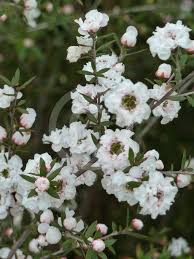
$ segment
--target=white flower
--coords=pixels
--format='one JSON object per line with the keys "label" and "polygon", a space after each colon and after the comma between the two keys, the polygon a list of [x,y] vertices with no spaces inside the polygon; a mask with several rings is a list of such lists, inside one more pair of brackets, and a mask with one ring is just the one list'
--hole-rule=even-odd
{"label": "white flower", "polygon": [[25,8],[24,11],[24,15],[27,21],[28,25],[34,28],[37,24],[35,20],[37,18],[40,16],[40,11],[37,7],[37,1],[35,0],[25,0],[24,4]]}
{"label": "white flower", "polygon": [[149,92],[147,86],[140,82],[134,84],[129,80],[126,79],[115,88],[105,94],[104,101],[105,105],[110,113],[116,114],[116,124],[121,127],[131,126],[135,123],[140,123],[144,120],[149,118],[151,110],[147,102],[149,98]]}
{"label": "white flower", "polygon": [[89,33],[95,33],[101,28],[107,26],[109,19],[108,15],[105,14],[97,11],[98,10],[91,10],[85,15],[85,19],[84,21],[80,18],[77,20],[74,21],[80,26],[78,30],[81,35],[86,35]]}
{"label": "white flower", "polygon": [[135,182],[134,181],[138,182],[138,180],[134,178],[133,178],[128,174],[126,174],[121,171],[118,171],[110,175],[104,175],[104,176],[101,182],[103,187],[106,191],[109,194],[113,194],[117,198],[119,202],[121,202],[125,201],[131,206],[135,205],[137,202],[137,201],[134,196],[133,191],[127,187],[127,184],[131,181]]}
{"label": "white flower", "polygon": [[38,239],[37,237],[38,244],[42,247],[48,246],[48,241],[47,243],[46,236],[44,235],[39,235]]}
{"label": "white flower", "polygon": [[97,154],[98,162],[104,171],[109,171],[109,172],[115,169],[117,170],[119,169],[123,169],[129,165],[128,156],[128,152],[130,147],[132,149],[135,155],[137,154],[139,150],[139,146],[136,142],[131,139],[132,134],[134,133],[129,130],[122,129],[124,130],[115,129],[117,130],[115,131],[110,130],[112,129],[108,129],[104,132],[106,133],[101,137],[100,142],[101,145],[97,152]]}
{"label": "white flower", "polygon": [[71,231],[76,227],[77,223],[76,219],[72,217],[68,217],[70,218],[66,218],[63,223],[63,224],[65,228],[66,229],[70,231]]}
{"label": "white flower", "polygon": [[74,122],[70,124],[69,131],[69,144],[71,153],[77,154],[81,154],[85,153],[89,155],[96,151],[96,147],[92,139],[91,134],[93,134],[95,135],[93,131],[91,130],[87,130],[85,124],[83,124],[79,121],[80,122]]}
{"label": "white flower", "polygon": [[24,128],[20,128],[20,131],[16,131],[13,135],[12,137],[12,141],[17,145],[23,145],[28,144],[26,143],[30,140],[31,134],[31,132],[24,131]]}
{"label": "white flower", "polygon": [[49,188],[50,184],[49,180],[45,177],[38,177],[36,181],[35,182],[35,187],[39,190],[37,191],[43,192],[47,191]]}
{"label": "white flower", "polygon": [[49,224],[54,220],[54,216],[52,211],[48,209],[44,211],[40,216],[40,220],[42,223],[46,223]]}
{"label": "white flower", "polygon": [[0,141],[2,141],[6,139],[7,137],[7,133],[6,129],[1,126],[0,127]]}
{"label": "white flower", "polygon": [[[15,93],[14,88],[10,87],[11,86],[4,85],[4,87],[2,88],[0,88],[0,108],[4,108],[3,109],[10,107],[11,102],[13,102],[15,98]],[[20,99],[22,97],[22,93],[20,92],[18,92],[17,97],[17,99]]]}
{"label": "white flower", "polygon": [[39,244],[37,239],[32,239],[30,242],[28,247],[30,252],[35,253],[39,253],[40,251]]}
{"label": "white flower", "polygon": [[108,231],[108,227],[104,224],[97,224],[96,229],[96,230],[100,232],[101,234],[106,235]]}
{"label": "white flower", "polygon": [[7,19],[8,18],[6,14],[2,14],[0,17],[0,21],[3,22],[5,22]]}
{"label": "white flower", "polygon": [[41,234],[46,234],[48,230],[49,226],[49,224],[45,223],[40,223],[38,226],[38,232]]}
{"label": "white flower", "polygon": [[91,49],[90,47],[82,46],[70,46],[67,50],[67,57],[66,59],[71,63],[77,62],[81,57],[83,54],[87,54],[90,50]]}
{"label": "white flower", "polygon": [[161,64],[156,72],[156,75],[157,77],[166,79],[170,78],[172,70],[172,69],[171,65],[164,63],[162,64]]}
{"label": "white flower", "polygon": [[36,117],[36,113],[34,109],[30,108],[28,108],[25,110],[29,113],[26,113],[22,114],[20,118],[20,122],[21,126],[27,129],[30,129],[34,123]]}
{"label": "white flower", "polygon": [[169,210],[170,207],[174,201],[174,199],[178,190],[177,187],[172,185],[173,178],[169,177],[164,177],[161,172],[156,171],[154,171],[149,173],[149,179],[148,181],[144,181],[140,186],[140,187],[134,189],[134,194],[135,198],[139,201],[139,203],[142,208],[140,212],[140,213],[144,215],[149,215],[149,213],[154,220],[158,215],[165,215],[167,210]]}
{"label": "white flower", "polygon": [[188,245],[187,241],[184,238],[180,237],[176,239],[174,237],[171,242],[171,243],[168,248],[169,252],[170,252],[171,256],[180,257],[178,256],[183,256],[185,254],[189,253],[191,249],[190,248]]}
{"label": "white flower", "polygon": [[76,114],[92,113],[97,113],[98,111],[97,105],[89,103],[84,97],[83,95],[89,96],[90,98],[94,99],[100,91],[100,86],[91,84],[86,84],[86,86],[77,85],[76,91],[71,93],[72,103],[72,112]]}
{"label": "white flower", "polygon": [[136,28],[133,26],[129,26],[124,34],[121,38],[121,41],[122,45],[129,47],[134,47],[136,45],[138,32]]}
{"label": "white flower", "polygon": [[149,45],[152,55],[154,58],[157,54],[161,60],[168,60],[171,54],[171,51],[179,47],[186,49],[188,49],[189,48],[191,43],[190,44],[189,32],[192,30],[182,24],[182,21],[177,21],[176,25],[172,23],[167,23],[163,28],[157,27],[155,32],[153,32],[153,36],[152,36],[146,41]]}
{"label": "white flower", "polygon": [[104,241],[100,239],[95,239],[97,240],[92,241],[92,246],[93,250],[99,253],[102,253],[100,252],[104,251],[105,247],[105,245]]}
{"label": "white flower", "polygon": [[191,175],[181,174],[178,175],[176,181],[177,179],[177,185],[179,188],[183,188],[187,186],[191,183],[192,179]]}
{"label": "white flower", "polygon": [[87,171],[78,177],[76,179],[76,186],[83,185],[91,186],[95,183],[96,179],[96,174],[93,172],[89,170]]}
{"label": "white flower", "polygon": [[139,219],[134,218],[131,223],[133,228],[136,230],[138,230],[138,231],[142,229],[144,225],[142,221]]}
{"label": "white flower", "polygon": [[51,226],[50,226],[46,234],[46,239],[49,244],[56,244],[60,241],[62,236],[61,233],[58,228]]}
{"label": "white flower", "polygon": [[[166,100],[161,104],[155,108],[154,107],[153,112],[154,116],[158,117],[162,116],[161,124],[166,124],[174,119],[178,117],[178,112],[181,108],[180,104],[178,101],[168,100],[170,99]],[[150,97],[153,99],[158,101],[159,100],[170,90],[168,85],[164,83],[160,86],[158,85],[154,85],[153,89],[150,89]],[[175,91],[172,95],[172,96],[177,94]]]}
{"label": "white flower", "polygon": [[[120,61],[119,60],[115,53],[112,52],[112,55],[106,55],[98,56],[96,59],[96,71],[98,72],[104,69],[108,70],[107,71],[103,73],[103,77],[98,77],[98,82],[103,88],[104,86],[104,91],[111,88],[116,87],[123,79],[123,77],[121,76],[124,72],[125,68],[123,64],[118,62]],[[87,71],[92,73],[94,72],[92,66],[91,62],[87,62],[83,67],[83,71]],[[92,75],[85,75],[85,77],[87,81],[91,81],[92,80],[94,76]]]}

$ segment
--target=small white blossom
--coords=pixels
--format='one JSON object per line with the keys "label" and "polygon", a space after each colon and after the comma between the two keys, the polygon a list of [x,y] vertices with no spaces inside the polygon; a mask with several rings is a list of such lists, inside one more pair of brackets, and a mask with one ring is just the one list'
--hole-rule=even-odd
{"label": "small white blossom", "polygon": [[50,184],[49,180],[45,177],[38,177],[36,181],[35,182],[35,187],[39,190],[37,191],[43,192],[47,191],[49,188]]}
{"label": "small white blossom", "polygon": [[177,179],[177,185],[179,188],[183,188],[187,186],[191,183],[192,179],[191,175],[181,174],[178,175],[176,181]]}
{"label": "small white blossom", "polygon": [[48,209],[49,210],[45,210],[40,216],[40,220],[42,223],[46,223],[49,224],[54,220],[54,216],[52,211]]}
{"label": "small white blossom", "polygon": [[21,126],[27,129],[30,129],[34,123],[34,122],[36,118],[36,114],[35,110],[31,108],[28,108],[26,109],[27,113],[22,114],[20,118],[20,122]]}
{"label": "small white blossom", "polygon": [[147,102],[149,98],[149,92],[147,86],[140,82],[134,84],[129,80],[125,79],[124,81],[115,88],[110,91],[105,95],[104,100],[105,105],[110,113],[116,114],[116,124],[121,127],[131,126],[135,123],[140,123],[144,120],[149,118],[151,110]]}
{"label": "small white blossom", "polygon": [[7,137],[7,133],[6,129],[1,126],[0,127],[0,141],[2,141],[6,139]]}
{"label": "small white blossom", "polygon": [[85,19],[84,21],[80,18],[74,21],[80,26],[78,30],[81,35],[86,35],[89,33],[95,33],[101,28],[107,26],[109,19],[108,15],[105,14],[97,11],[98,10],[91,10],[85,15]]}
{"label": "small white blossom", "polygon": [[26,143],[30,140],[31,134],[31,132],[24,131],[23,132],[24,128],[20,128],[21,132],[20,131],[16,131],[13,135],[12,137],[12,141],[17,145],[23,145],[28,144]]}
{"label": "small white blossom", "polygon": [[62,235],[58,228],[51,226],[50,226],[46,234],[46,239],[49,244],[58,244],[56,243],[60,242]]}
{"label": "small white blossom", "polygon": [[104,171],[109,171],[109,172],[115,169],[117,170],[119,169],[123,169],[129,165],[128,156],[128,152],[130,147],[132,149],[135,155],[137,154],[139,150],[139,146],[136,142],[131,139],[132,134],[134,133],[129,130],[122,129],[124,130],[115,129],[117,130],[115,131],[110,130],[112,129],[108,129],[104,132],[106,133],[101,137],[100,142],[101,145],[97,153],[98,162]]}
{"label": "small white blossom", "polygon": [[97,224],[96,229],[96,230],[100,232],[101,234],[106,235],[108,231],[108,227],[104,224]]}
{"label": "small white blossom", "polygon": [[172,69],[171,65],[164,63],[162,64],[161,64],[156,72],[156,76],[160,78],[169,79],[171,75]]}
{"label": "small white blossom", "polygon": [[[153,112],[154,116],[158,117],[162,116],[161,124],[166,124],[173,120],[173,119],[178,117],[178,113],[181,108],[180,104],[178,101],[168,100],[170,99],[166,100],[158,106],[157,107],[153,109]],[[150,89],[150,97],[155,100],[157,101],[161,99],[170,89],[168,85],[167,87],[167,84],[162,84],[161,86],[157,85],[154,85],[153,89]],[[175,91],[172,95],[172,96],[177,94]]]}
{"label": "small white blossom", "polygon": [[138,231],[142,229],[144,225],[142,221],[139,219],[135,219],[137,218],[131,220],[133,221],[131,222],[132,226],[135,230],[139,230]]}
{"label": "small white blossom", "polygon": [[70,63],[74,63],[78,61],[81,57],[83,54],[87,54],[90,50],[91,49],[90,47],[80,46],[70,46],[67,50],[67,59]]}
{"label": "small white blossom", "polygon": [[[4,87],[2,88],[0,88],[0,108],[4,108],[2,109],[9,108],[11,103],[12,102],[13,102],[15,98],[15,93],[14,88],[10,87],[11,86],[4,85]],[[16,98],[19,99],[22,97],[22,93],[20,92],[18,92]]]}
{"label": "small white blossom", "polygon": [[105,247],[105,245],[104,241],[100,239],[95,239],[97,240],[92,241],[92,246],[93,250],[99,253],[102,253],[100,252],[104,251]]}
{"label": "small white blossom", "polygon": [[149,173],[149,179],[148,181],[144,181],[140,186],[140,187],[134,189],[134,193],[135,197],[139,202],[139,203],[142,208],[140,212],[140,213],[144,215],[149,215],[149,213],[154,220],[158,215],[165,215],[167,210],[169,210],[170,207],[174,201],[176,194],[178,190],[177,187],[172,185],[173,179],[174,178],[168,177],[164,177],[161,172],[155,171],[154,171]]}
{"label": "small white blossom", "polygon": [[129,26],[126,31],[121,38],[121,41],[122,45],[129,47],[134,47],[136,45],[138,32],[136,28],[133,26]]}
{"label": "small white blossom", "polygon": [[176,24],[171,23],[167,23],[163,28],[157,27],[155,32],[153,32],[153,36],[152,36],[146,41],[149,45],[153,58],[157,55],[161,60],[165,60],[169,59],[171,55],[171,51],[179,47],[186,49],[190,48],[190,43],[189,32],[192,30],[181,23],[183,22],[178,20]]}
{"label": "small white blossom", "polygon": [[171,256],[173,256],[177,257],[182,256],[189,253],[191,249],[190,248],[188,245],[187,241],[184,238],[180,237],[176,239],[174,238],[173,238],[168,248],[169,252],[170,252]]}

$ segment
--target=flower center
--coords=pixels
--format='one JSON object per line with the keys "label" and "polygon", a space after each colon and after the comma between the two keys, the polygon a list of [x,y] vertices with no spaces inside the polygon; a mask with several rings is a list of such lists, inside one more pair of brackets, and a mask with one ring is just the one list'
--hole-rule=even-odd
{"label": "flower center", "polygon": [[129,95],[127,95],[123,97],[122,100],[122,104],[126,109],[130,111],[134,109],[136,106],[136,100],[135,96]]}
{"label": "flower center", "polygon": [[122,142],[116,142],[118,143],[113,143],[111,146],[110,152],[111,150],[111,154],[115,154],[118,155],[124,151],[124,146],[120,143]]}

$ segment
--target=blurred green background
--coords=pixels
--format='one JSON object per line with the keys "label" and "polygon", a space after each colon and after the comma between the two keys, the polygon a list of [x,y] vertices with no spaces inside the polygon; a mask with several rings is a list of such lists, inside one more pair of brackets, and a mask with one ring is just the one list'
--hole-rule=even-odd
{"label": "blurred green background", "polygon": [[[85,83],[84,79],[76,72],[82,68],[83,60],[75,64],[71,64],[66,61],[66,51],[69,46],[76,45],[77,26],[73,21],[92,8],[97,8],[110,15],[109,26],[100,33],[116,32],[119,37],[124,33],[127,26],[132,25],[137,26],[139,33],[139,39],[134,51],[147,48],[144,52],[126,58],[125,63],[126,67],[125,76],[133,80],[146,82],[145,78],[153,79],[156,70],[160,62],[157,58],[153,59],[148,49],[146,41],[157,25],[162,26],[168,21],[176,22],[179,18],[188,26],[194,30],[194,5],[192,0],[121,0],[72,1],[58,0],[50,1],[53,5],[53,11],[48,11],[48,1],[38,0],[38,6],[41,11],[41,15],[37,20],[38,24],[36,28],[32,28],[27,25],[22,13],[22,0],[15,6],[13,1],[3,0],[0,3],[0,15],[6,13],[8,19],[4,22],[0,22],[0,73],[9,78],[13,75],[17,67],[20,67],[23,82],[35,75],[37,79],[24,91],[29,107],[34,107],[38,115],[33,136],[30,145],[30,151],[25,155],[26,159],[36,153],[48,151],[52,154],[48,146],[42,145],[41,141],[43,133],[48,133],[49,117],[56,103],[63,95],[76,87],[78,83]],[[143,139],[144,148],[149,149],[155,148],[159,152],[167,170],[172,162],[178,170],[183,150],[186,149],[188,154],[194,157],[194,110],[185,103],[179,114],[179,118],[163,127],[158,122],[153,128]],[[177,201],[166,217],[161,217],[153,222],[149,217],[144,217],[145,225],[145,233],[151,226],[157,229],[156,234],[165,226],[170,227],[169,236],[183,236],[189,240],[190,244],[194,243],[194,226],[193,222],[194,214],[194,190],[190,186],[188,190],[180,191],[177,197]],[[110,224],[110,218],[120,224],[125,223],[126,204],[118,204],[115,198],[107,195],[98,184],[96,188],[79,190],[80,211],[81,215],[90,222],[95,219]],[[129,255],[134,256],[136,241],[124,238],[117,244],[119,255]],[[70,116],[70,102],[61,113],[58,122],[58,127],[68,123]],[[194,68],[194,60],[191,59],[187,68],[184,72],[185,75]],[[112,48],[117,52],[116,45]],[[131,218],[134,211],[130,211]],[[144,242],[145,250],[147,246]]]}

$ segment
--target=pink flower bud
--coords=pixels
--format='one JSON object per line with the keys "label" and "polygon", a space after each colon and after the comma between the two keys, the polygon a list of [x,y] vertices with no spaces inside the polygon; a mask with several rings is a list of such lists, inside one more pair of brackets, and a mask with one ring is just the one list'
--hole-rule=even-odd
{"label": "pink flower bud", "polygon": [[45,8],[48,13],[49,11],[49,13],[53,11],[53,4],[50,2],[46,3],[46,4]]}
{"label": "pink flower bud", "polygon": [[44,247],[48,245],[48,243],[46,239],[45,235],[39,235],[39,237],[37,239],[38,242],[41,247]]}
{"label": "pink flower bud", "polygon": [[7,137],[7,133],[5,129],[5,127],[4,129],[1,125],[0,127],[0,141],[2,141],[6,139]]}
{"label": "pink flower bud", "polygon": [[135,230],[139,230],[138,231],[142,229],[144,225],[142,221],[139,219],[134,218],[131,223],[132,226]]}
{"label": "pink flower bud", "polygon": [[54,222],[54,216],[52,211],[48,209],[44,211],[40,216],[40,221],[43,223],[45,223],[50,224],[53,220]]}
{"label": "pink flower bud", "polygon": [[71,217],[70,218],[66,218],[63,223],[64,227],[68,230],[70,231],[74,229],[76,227],[77,223],[75,218]]}
{"label": "pink flower bud", "polygon": [[192,40],[190,44],[189,48],[186,49],[187,52],[191,54],[194,54],[194,40]]}
{"label": "pink flower bud", "polygon": [[[13,135],[12,137],[12,141],[17,145],[21,145],[19,146],[23,145],[27,144],[27,143],[29,140],[31,136],[31,132],[22,131],[22,134],[20,131],[16,131]],[[20,128],[21,130],[23,129],[21,128]]]}
{"label": "pink flower bud", "polygon": [[171,65],[163,63],[164,64],[161,64],[156,72],[156,76],[160,78],[169,79],[171,75],[172,70]]}
{"label": "pink flower bud", "polygon": [[35,182],[35,186],[37,187],[38,191],[43,192],[47,191],[49,188],[50,184],[49,180],[45,177],[38,177],[36,181]]}
{"label": "pink flower bud", "polygon": [[104,224],[97,224],[96,229],[96,230],[100,232],[101,234],[106,235],[108,231],[108,227]]}
{"label": "pink flower bud", "polygon": [[177,177],[177,185],[179,188],[183,188],[187,186],[191,183],[192,177],[191,179],[191,175],[181,174],[180,173]]}
{"label": "pink flower bud", "polygon": [[36,117],[36,113],[34,109],[30,108],[28,108],[25,110],[29,113],[26,113],[22,114],[20,118],[20,122],[21,126],[25,128],[26,129],[30,129],[32,126],[34,122]]}
{"label": "pink flower bud", "polygon": [[121,44],[128,47],[134,47],[136,45],[138,32],[136,28],[133,26],[129,26],[126,31],[121,38]]}
{"label": "pink flower bud", "polygon": [[92,242],[92,246],[93,250],[99,253],[103,251],[104,251],[105,247],[105,245],[104,241],[100,239],[97,239]]}
{"label": "pink flower bud", "polygon": [[0,16],[0,20],[1,22],[5,22],[7,20],[7,16],[8,15],[4,14]]}
{"label": "pink flower bud", "polygon": [[4,233],[6,235],[4,236],[10,237],[13,233],[13,229],[11,228],[7,228]]}

